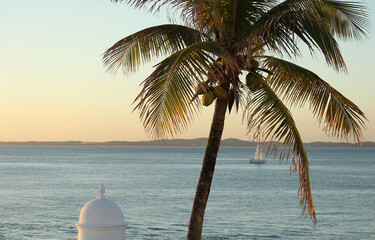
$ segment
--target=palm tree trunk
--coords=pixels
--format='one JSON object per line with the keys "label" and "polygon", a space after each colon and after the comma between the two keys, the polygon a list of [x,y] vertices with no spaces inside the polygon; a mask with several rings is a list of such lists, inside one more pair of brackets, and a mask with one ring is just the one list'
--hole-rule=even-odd
{"label": "palm tree trunk", "polygon": [[204,215],[207,203],[214,172],[218,150],[220,145],[223,130],[226,111],[228,100],[223,100],[217,99],[214,112],[213,119],[209,136],[203,161],[200,177],[197,186],[196,193],[192,209],[188,231],[187,236],[187,240],[200,240],[201,238]]}

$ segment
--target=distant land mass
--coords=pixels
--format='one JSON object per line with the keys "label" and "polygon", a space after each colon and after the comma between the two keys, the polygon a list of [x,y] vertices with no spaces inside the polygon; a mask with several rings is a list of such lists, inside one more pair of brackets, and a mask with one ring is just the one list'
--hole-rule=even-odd
{"label": "distant land mass", "polygon": [[[177,139],[161,140],[139,141],[118,141],[96,142],[72,141],[29,141],[19,142],[15,141],[5,142],[6,141],[0,142],[0,145],[7,145],[5,146],[13,145],[44,146],[198,146],[196,147],[206,146],[207,138],[198,138],[194,139]],[[304,143],[305,147],[309,148],[321,148],[346,147],[359,147],[359,143],[332,142],[312,142],[310,143]],[[255,147],[257,142],[243,140],[231,138],[221,140],[221,147]],[[375,142],[371,142],[362,142],[360,147],[368,147],[372,148],[375,147]]]}

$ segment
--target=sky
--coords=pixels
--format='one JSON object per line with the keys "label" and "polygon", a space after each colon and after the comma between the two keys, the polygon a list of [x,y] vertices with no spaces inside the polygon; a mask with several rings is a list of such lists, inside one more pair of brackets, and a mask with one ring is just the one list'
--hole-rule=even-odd
{"label": "sky", "polygon": [[[136,74],[124,75],[120,70],[116,75],[108,74],[101,60],[103,52],[117,41],[141,29],[160,24],[169,23],[165,14],[155,15],[149,14],[144,10],[135,10],[124,4],[116,4],[106,0],[32,0],[20,0],[18,1],[2,1],[0,11],[0,28],[1,32],[0,43],[0,141],[136,141],[151,140],[144,130],[137,111],[133,112],[133,101],[141,89],[140,84],[152,71],[152,67],[156,62],[145,65]],[[375,65],[375,37],[374,22],[375,1],[367,0],[372,21],[371,33],[366,40],[351,42],[340,42],[341,49],[348,68],[348,73],[338,73],[327,66],[320,54],[312,57],[307,52],[298,63],[314,72],[355,103],[364,111],[368,120],[363,134],[365,141],[375,141],[375,76],[373,72]],[[308,108],[299,109],[292,107],[291,110],[304,142],[321,141],[337,141],[337,139],[326,136]],[[213,105],[203,109],[187,130],[173,137],[178,138],[196,138],[208,136],[213,109]],[[227,115],[223,138],[237,138],[247,140],[251,139],[246,134],[246,127],[242,122],[242,113]]]}

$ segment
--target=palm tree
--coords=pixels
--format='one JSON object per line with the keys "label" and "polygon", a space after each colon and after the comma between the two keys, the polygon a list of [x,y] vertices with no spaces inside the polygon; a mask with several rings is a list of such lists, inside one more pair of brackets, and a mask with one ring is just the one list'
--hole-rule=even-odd
{"label": "palm tree", "polygon": [[[302,106],[307,102],[318,122],[324,123],[326,133],[335,137],[358,141],[362,140],[362,130],[366,119],[363,112],[354,104],[314,73],[289,61],[284,60],[284,56],[291,57],[298,57],[302,55],[298,43],[303,43],[313,54],[317,51],[323,54],[327,63],[337,71],[346,71],[346,66],[335,38],[342,39],[360,39],[368,34],[369,22],[364,5],[358,2],[331,0],[288,0],[284,1],[270,0],[111,0],[115,2],[125,2],[136,8],[145,8],[152,12],[158,11],[162,6],[167,5],[180,15],[182,24],[168,24],[151,27],[135,33],[117,42],[104,53],[103,61],[109,71],[115,71],[121,67],[126,73],[138,70],[140,65],[160,56],[168,56],[155,66],[155,70],[143,82],[143,88],[135,100],[135,107],[139,112],[146,131],[154,138],[165,138],[178,133],[187,128],[192,119],[202,109],[198,96],[202,94],[202,103],[206,107],[216,100],[212,123],[192,210],[187,239],[201,239],[204,214],[207,203],[224,125],[225,115],[239,109],[243,110],[243,118],[250,134],[259,134],[259,129],[270,143],[268,149],[270,153],[279,154],[280,160],[289,159],[293,172],[298,172],[300,184],[298,193],[303,215],[309,215],[315,225],[316,219],[310,185],[308,160],[302,140],[291,114],[285,104]],[[245,79],[241,78],[240,74],[246,74]]]}

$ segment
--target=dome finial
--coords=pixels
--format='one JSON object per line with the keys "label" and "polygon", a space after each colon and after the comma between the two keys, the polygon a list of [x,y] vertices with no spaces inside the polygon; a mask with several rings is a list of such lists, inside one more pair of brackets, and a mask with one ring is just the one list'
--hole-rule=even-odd
{"label": "dome finial", "polygon": [[106,197],[104,196],[105,190],[103,184],[101,183],[98,189],[98,194],[97,199],[105,199]]}

